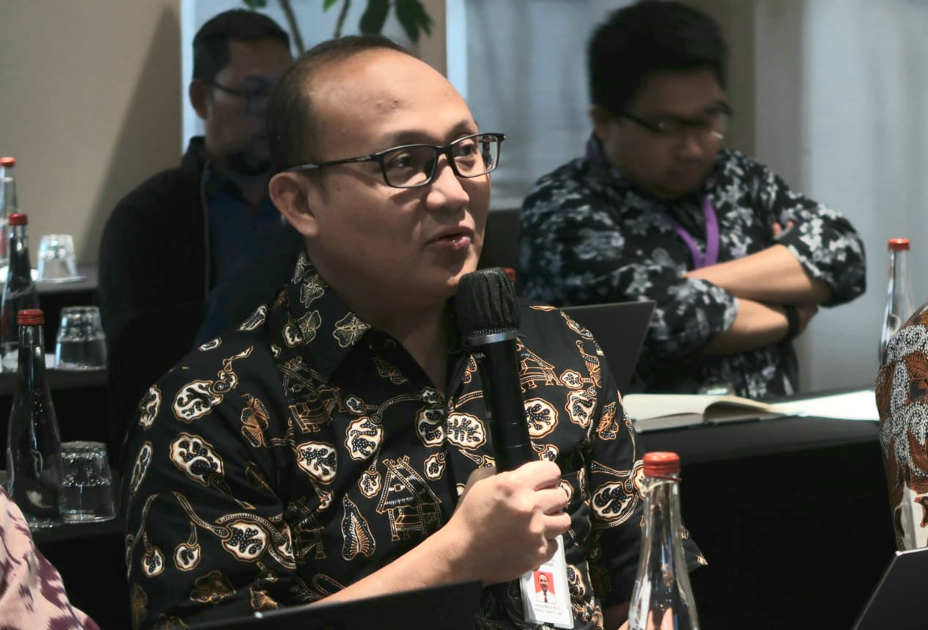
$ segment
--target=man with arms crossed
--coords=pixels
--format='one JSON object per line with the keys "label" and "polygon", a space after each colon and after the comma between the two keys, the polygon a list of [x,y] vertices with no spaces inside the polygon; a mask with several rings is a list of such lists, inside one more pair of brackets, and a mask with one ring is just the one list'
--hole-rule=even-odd
{"label": "man with arms crossed", "polygon": [[456,327],[451,301],[461,276],[476,269],[490,198],[489,172],[495,167],[502,135],[480,132],[464,100],[440,74],[383,38],[356,37],[324,42],[299,59],[280,81],[269,103],[268,126],[276,171],[269,188],[275,204],[306,242],[288,285],[233,332],[200,346],[149,390],[128,438],[124,496],[127,507],[127,556],[133,618],[137,628],[227,617],[302,603],[345,600],[464,580],[480,580],[485,586],[474,627],[513,628],[525,625],[517,578],[554,555],[556,536],[564,534],[570,605],[577,628],[616,628],[626,617],[640,539],[634,432],[590,334],[550,306],[523,306],[518,354],[530,433],[539,461],[495,475],[479,372]]}
{"label": "man with arms crossed", "polygon": [[760,398],[793,394],[798,388],[798,369],[791,341],[804,329],[820,305],[831,306],[852,300],[865,291],[864,246],[849,222],[840,214],[793,191],[765,166],[735,151],[720,148],[732,110],[725,101],[726,48],[715,22],[702,12],[677,2],[646,1],[616,11],[592,34],[588,54],[594,132],[585,157],[576,159],[540,179],[525,200],[520,218],[522,283],[525,296],[560,306],[631,300],[655,300],[656,306],[633,388],[647,391],[694,393],[701,387],[725,386],[746,397]]}

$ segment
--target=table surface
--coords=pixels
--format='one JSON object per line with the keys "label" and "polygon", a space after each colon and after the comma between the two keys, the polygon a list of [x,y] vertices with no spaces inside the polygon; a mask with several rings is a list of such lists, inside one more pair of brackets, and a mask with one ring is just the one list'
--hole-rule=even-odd
{"label": "table surface", "polygon": [[39,295],[69,293],[92,292],[98,288],[99,282],[99,277],[98,266],[95,264],[85,264],[83,265],[78,265],[78,274],[82,279],[78,281],[70,282],[47,282],[37,281],[35,282]]}
{"label": "table surface", "polygon": [[[78,371],[53,369],[47,369],[47,376],[50,389],[53,392],[58,390],[87,388],[104,386],[107,382],[107,369],[83,370]],[[17,372],[0,372],[0,396],[13,394],[16,387]]]}

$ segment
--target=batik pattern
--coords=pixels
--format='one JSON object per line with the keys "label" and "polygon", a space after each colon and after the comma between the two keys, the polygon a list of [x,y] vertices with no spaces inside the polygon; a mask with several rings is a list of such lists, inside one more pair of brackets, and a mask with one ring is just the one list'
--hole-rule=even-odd
{"label": "batik pattern", "polygon": [[925,303],[889,341],[876,382],[876,400],[880,418],[880,439],[886,469],[893,524],[899,550],[913,549],[928,546],[928,303]]}
{"label": "batik pattern", "polygon": [[[648,299],[657,302],[632,389],[638,391],[695,393],[701,384],[720,381],[731,384],[739,395],[757,398],[793,394],[797,386],[796,358],[789,343],[777,343],[754,351],[721,356],[702,355],[708,341],[731,326],[737,312],[737,301],[731,294],[710,282],[682,277],[694,268],[691,251],[661,214],[664,210],[692,235],[701,251],[705,251],[706,228],[701,201],[707,194],[716,210],[720,228],[719,262],[742,258],[778,243],[787,247],[811,277],[825,282],[834,292],[829,306],[851,301],[865,290],[865,261],[862,241],[844,216],[793,191],[769,169],[738,152],[723,150],[699,193],[673,202],[661,201],[639,189],[596,156],[578,158],[540,179],[526,197],[520,216],[520,276],[525,296],[559,306]],[[774,238],[774,223],[785,228],[789,222],[793,225]]]}
{"label": "batik pattern", "polygon": [[60,575],[35,546],[27,524],[19,508],[9,498],[4,490],[0,487],[0,627],[12,630],[54,629],[59,630],[100,630],[95,622],[70,604]]}
{"label": "batik pattern", "polygon": [[[364,577],[432,535],[449,521],[470,473],[495,462],[479,369],[467,347],[459,344],[450,354],[448,394],[436,390],[400,343],[352,314],[305,259],[299,260],[292,283],[240,327],[203,351],[194,351],[156,385],[163,404],[145,404],[127,442],[127,467],[123,495],[128,509],[126,551],[135,627],[151,627],[168,620],[189,623],[316,601]],[[536,456],[559,464],[573,524],[564,541],[571,568],[571,603],[580,630],[601,627],[601,607],[629,600],[640,536],[635,436],[610,376],[602,371],[599,348],[588,331],[553,307],[525,304],[516,350],[527,417]],[[518,587],[507,583],[486,588],[474,627],[513,628],[521,626],[522,604]]]}

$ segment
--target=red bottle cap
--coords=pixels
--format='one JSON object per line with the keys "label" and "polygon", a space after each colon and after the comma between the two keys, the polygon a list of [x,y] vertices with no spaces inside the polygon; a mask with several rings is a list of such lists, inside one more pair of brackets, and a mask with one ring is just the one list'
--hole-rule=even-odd
{"label": "red bottle cap", "polygon": [[643,471],[645,476],[650,477],[666,477],[679,474],[680,470],[680,459],[677,453],[669,452],[651,452],[645,454],[643,460]]}
{"label": "red bottle cap", "polygon": [[28,219],[27,214],[23,213],[14,213],[8,216],[8,222],[10,226],[28,225]]}
{"label": "red bottle cap", "polygon": [[15,166],[16,161],[14,157],[0,157],[0,167],[10,167]]}
{"label": "red bottle cap", "polygon": [[893,238],[888,240],[888,249],[891,251],[896,251],[909,250],[909,239],[903,238]]}
{"label": "red bottle cap", "polygon": [[17,325],[21,326],[26,325],[44,325],[44,312],[40,309],[24,309],[17,312]]}

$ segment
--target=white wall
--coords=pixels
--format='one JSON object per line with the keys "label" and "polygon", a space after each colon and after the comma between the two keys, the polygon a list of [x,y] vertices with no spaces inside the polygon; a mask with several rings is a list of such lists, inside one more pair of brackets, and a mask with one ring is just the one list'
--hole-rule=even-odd
{"label": "white wall", "polygon": [[146,177],[178,162],[181,153],[178,73],[180,64],[179,0],[89,0],[71,3],[59,0],[0,0],[0,154],[17,157],[18,197],[22,211],[29,214],[33,261],[41,234],[69,232],[74,236],[79,262],[95,262],[103,223],[118,200]]}
{"label": "white wall", "polygon": [[[912,286],[917,304],[928,296],[928,277],[918,272],[928,261],[928,224],[924,221],[928,187],[928,77],[925,69],[928,47],[923,28],[928,22],[928,4],[909,0],[758,0],[757,34],[758,38],[758,156],[795,182],[795,187],[847,214],[863,238],[868,255],[867,294],[850,304],[819,313],[800,344],[804,387],[814,389],[872,383],[876,375],[878,342],[887,281],[886,239],[899,236],[912,239]],[[798,72],[790,73],[782,70],[798,65]]]}
{"label": "white wall", "polygon": [[526,193],[537,179],[572,158],[583,154],[585,143],[592,132],[588,117],[589,102],[585,55],[586,43],[594,27],[612,10],[631,3],[627,0],[464,0],[466,26],[449,24],[449,32],[466,28],[467,75],[463,90],[482,130],[506,132],[507,139],[501,148],[500,166],[494,175],[493,208],[519,208]]}

